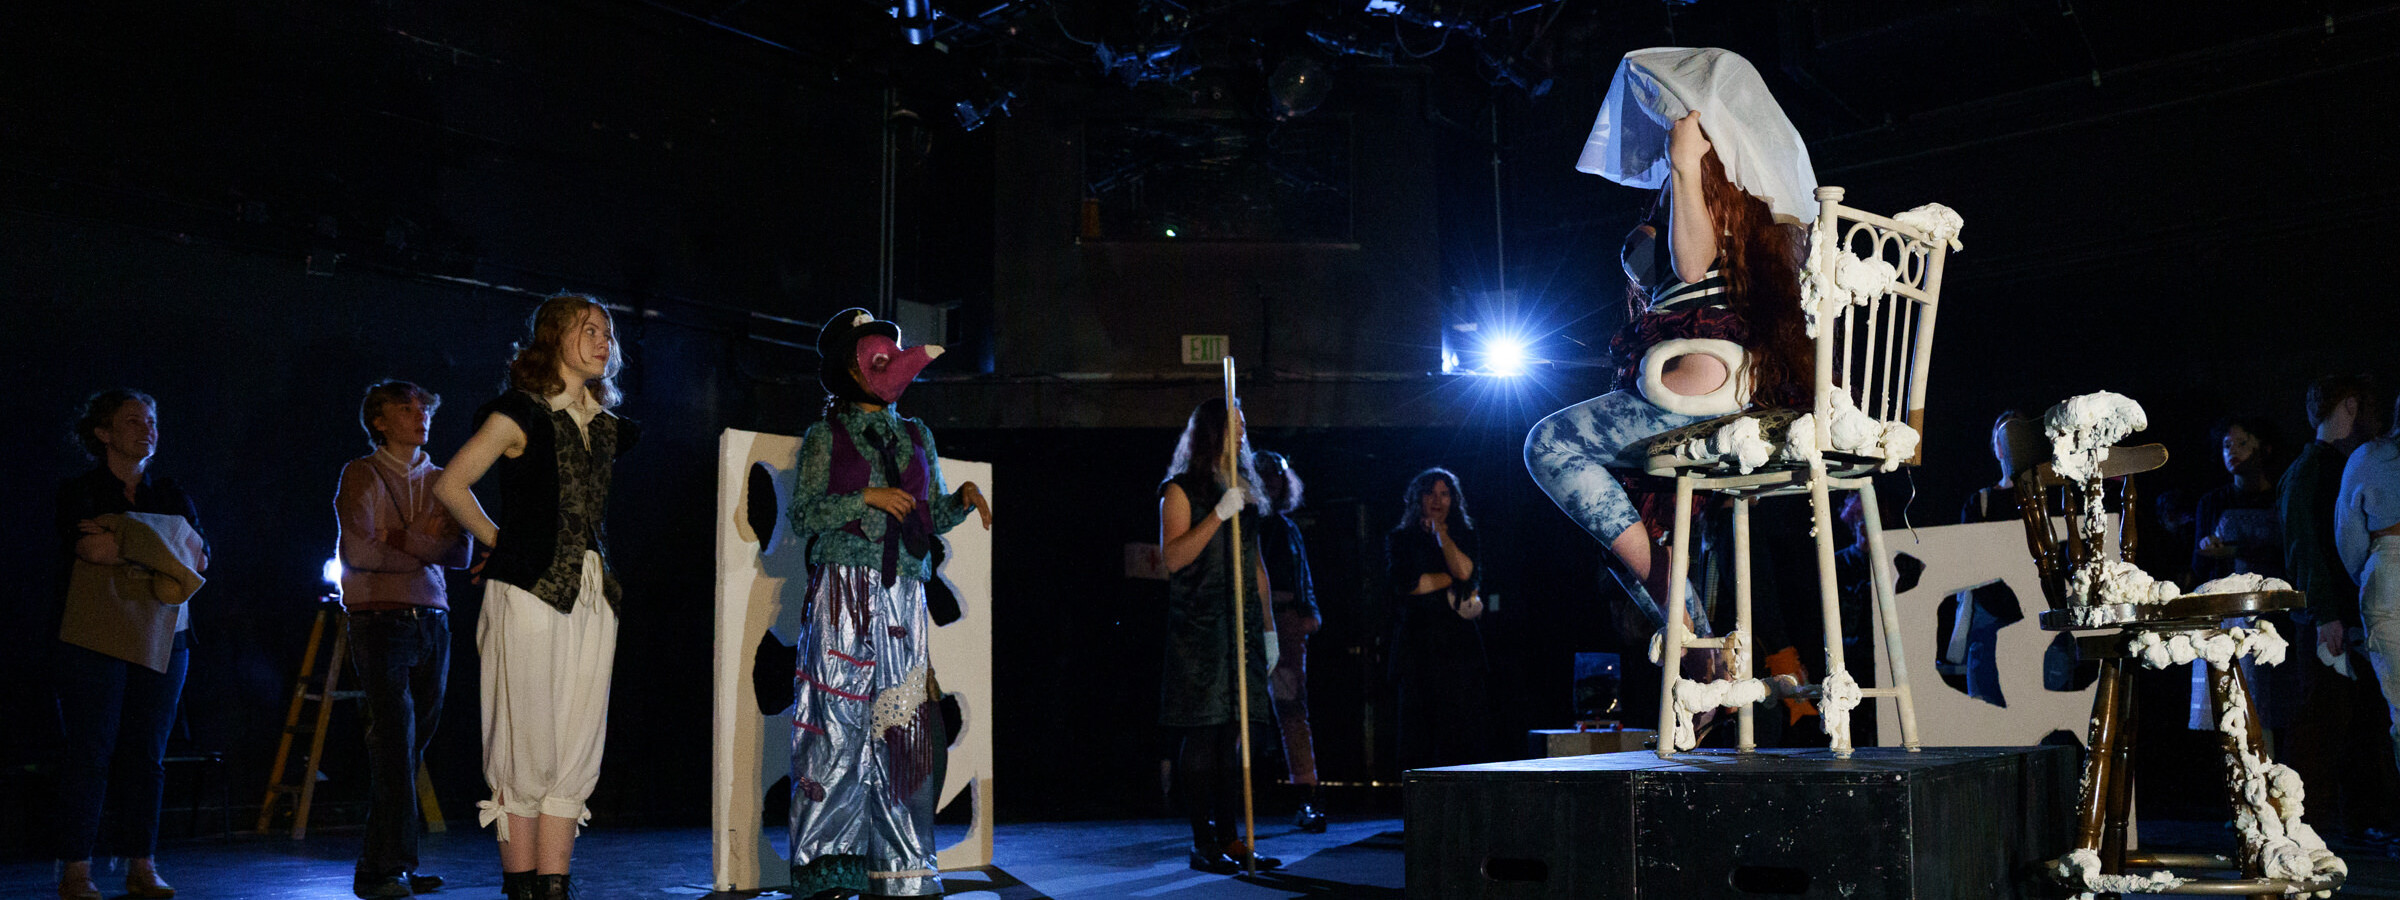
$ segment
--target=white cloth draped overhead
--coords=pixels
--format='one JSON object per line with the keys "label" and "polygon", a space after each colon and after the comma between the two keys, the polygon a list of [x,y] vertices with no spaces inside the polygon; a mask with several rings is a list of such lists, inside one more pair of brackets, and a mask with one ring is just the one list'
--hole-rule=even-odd
{"label": "white cloth draped overhead", "polygon": [[1768,90],[1755,68],[1740,55],[1718,48],[1651,48],[1628,53],[1620,64],[1576,168],[1635,188],[1656,189],[1669,178],[1668,138],[1672,125],[1690,111],[1700,110],[1702,127],[1733,182],[1746,192],[1766,202],[1776,216],[1807,223],[1816,217],[1815,177],[1804,142]]}

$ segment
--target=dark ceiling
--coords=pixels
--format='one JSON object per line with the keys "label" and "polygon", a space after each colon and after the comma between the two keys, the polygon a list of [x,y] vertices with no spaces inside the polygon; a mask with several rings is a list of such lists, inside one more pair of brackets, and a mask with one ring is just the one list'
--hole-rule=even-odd
{"label": "dark ceiling", "polygon": [[1538,91],[1552,78],[1605,76],[1625,46],[1710,45],[1741,51],[1769,72],[1779,97],[1806,134],[1830,136],[2061,82],[2101,83],[2115,74],[2166,64],[2203,64],[2291,30],[2337,33],[2346,21],[2389,15],[2391,5],[2363,0],[2270,3],[2040,0],[1774,0],[1190,0],[908,0],[903,4],[865,0],[637,0],[652,12],[772,47],[830,78],[889,78],[924,91],[982,103],[999,90],[1022,90],[1029,69],[1069,70],[1169,90],[1222,81],[1262,82],[1291,57],[1309,57],[1328,69],[1417,65],[1466,81]]}

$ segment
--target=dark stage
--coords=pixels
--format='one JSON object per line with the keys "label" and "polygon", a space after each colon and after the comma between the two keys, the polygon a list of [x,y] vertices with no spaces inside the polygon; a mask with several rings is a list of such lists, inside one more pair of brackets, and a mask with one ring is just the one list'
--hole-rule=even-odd
{"label": "dark stage", "polygon": [[[1183,865],[1184,824],[1168,819],[1007,824],[996,832],[996,869],[945,873],[944,884],[950,900],[1036,900],[1040,898],[1347,898],[1397,900],[1405,895],[1401,820],[1337,819],[1324,835],[1297,833],[1281,822],[1261,827],[1261,849],[1285,859],[1285,869],[1250,879],[1196,873]],[[161,848],[162,871],[186,897],[202,900],[268,900],[347,897],[356,833],[328,832],[300,841],[246,836],[176,842]],[[708,896],[708,834],[705,828],[592,828],[578,846],[577,887],[586,900]],[[423,846],[427,869],[451,880],[438,897],[487,898],[498,894],[497,868],[490,838],[461,821],[449,833],[429,836]],[[2400,897],[2400,862],[2373,848],[2335,839],[2330,843],[2350,863],[2350,877],[2340,897]],[[2234,844],[2230,830],[2218,824],[2160,820],[2144,824],[2145,845],[2162,848],[2223,851]],[[49,862],[0,864],[0,897],[48,897],[54,883]],[[115,898],[114,879],[100,878]]]}
{"label": "dark stage", "polygon": [[[709,838],[708,817],[715,465],[727,429],[796,435],[824,408],[814,341],[828,315],[862,305],[949,349],[900,407],[938,433],[942,455],[994,466],[991,693],[1001,872],[952,878],[958,897],[1401,896],[1400,796],[1356,797],[1328,835],[1291,834],[1280,812],[1263,848],[1294,865],[1255,884],[1187,870],[1182,825],[1161,816],[1159,766],[1176,739],[1158,726],[1168,583],[1131,563],[1160,539],[1159,485],[1187,412],[1220,390],[1206,347],[1236,357],[1251,443],[1287,455],[1308,486],[1298,513],[1324,615],[1308,664],[1317,767],[1328,784],[1399,782],[1394,593],[1385,553],[1411,472],[1448,467],[1481,540],[1487,721],[1459,730],[1485,760],[1519,753],[1525,731],[1573,724],[1576,654],[1623,653],[1628,699],[1656,695],[1601,548],[1527,474],[1524,439],[1541,417],[1613,387],[1627,302],[1621,244],[1658,198],[1574,168],[1614,71],[1629,50],[1721,46],[1752,59],[1807,146],[1819,182],[1884,213],[1938,200],[1969,221],[1946,280],[1919,466],[1880,477],[1887,529],[1945,525],[1995,476],[1989,423],[2101,388],[2139,399],[2176,463],[2143,478],[2138,564],[2163,578],[2190,567],[2196,499],[2228,481],[2209,422],[2236,413],[2281,423],[2276,467],[2307,442],[2302,389],[2316,375],[2362,371],[2395,382],[2388,222],[2400,204],[2380,123],[2400,114],[2400,0],[2309,3],[1428,0],[924,0],[904,24],[899,0],[569,0],[535,4],[243,0],[222,4],[17,4],[0,41],[0,154],[0,418],[14,429],[0,454],[0,871],[0,898],[51,896],[56,808],[45,799],[62,732],[52,683],[67,560],[52,519],[60,482],[92,466],[70,433],[78,398],[122,384],[156,396],[157,470],[189,490],[212,550],[168,765],[163,872],[191,897],[344,897],[368,795],[358,710],[336,710],[308,841],[227,835],[255,819],[337,531],[332,502],[343,463],[364,453],[359,394],[379,378],[409,379],[443,396],[426,451],[448,461],[466,439],[541,294],[589,291],[614,308],[625,406],[645,437],[618,469],[607,529],[626,600],[597,826],[577,854],[588,897],[705,894]],[[2183,669],[2135,675],[2143,718],[2136,803],[2156,844],[2229,846],[2212,733],[2181,727],[2192,684]],[[454,575],[450,692],[426,763],[452,816],[480,798],[478,587]],[[1761,504],[1759,548],[1786,565],[1760,609],[1817,602],[1806,502]],[[427,845],[457,897],[497,894],[492,839],[463,820]],[[2400,896],[2400,863],[2336,840],[2354,870],[2344,896]],[[2339,747],[2339,765],[2387,764],[2382,747]],[[1505,336],[1530,364],[1514,375],[1490,362]],[[1946,691],[1923,652],[1917,690]]]}

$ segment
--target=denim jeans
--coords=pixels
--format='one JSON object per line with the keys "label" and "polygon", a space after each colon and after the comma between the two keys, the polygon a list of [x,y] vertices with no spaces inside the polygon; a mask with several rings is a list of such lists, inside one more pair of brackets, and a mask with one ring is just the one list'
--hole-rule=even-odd
{"label": "denim jeans", "polygon": [[417,869],[419,817],[415,775],[436,728],[443,706],[451,640],[448,616],[441,609],[421,608],[407,611],[350,613],[350,659],[365,695],[366,735],[371,802],[363,853],[355,868],[358,875],[380,877]]}
{"label": "denim jeans", "polygon": [[74,645],[58,644],[58,692],[64,736],[59,774],[59,860],[76,861],[93,858],[96,849],[102,856],[144,858],[154,855],[164,775],[163,760],[188,665],[189,649],[179,633],[165,673]]}

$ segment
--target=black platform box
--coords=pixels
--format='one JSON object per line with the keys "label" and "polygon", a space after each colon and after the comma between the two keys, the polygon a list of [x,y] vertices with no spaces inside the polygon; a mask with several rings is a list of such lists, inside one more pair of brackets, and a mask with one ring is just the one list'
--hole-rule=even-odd
{"label": "black platform box", "polygon": [[2012,748],[1863,748],[1846,761],[1826,751],[1697,752],[1666,760],[1642,751],[1417,770],[1405,774],[1407,896],[1416,900],[1469,900],[1473,898],[1689,898],[1769,896],[1815,898],[1994,898],[2046,896],[2037,876],[2041,863],[2069,850],[2079,759],[2071,746]]}

